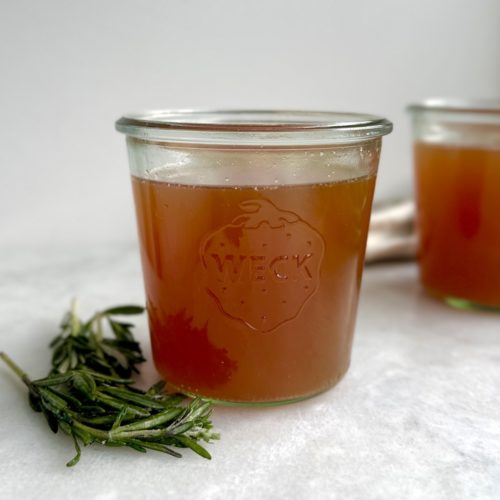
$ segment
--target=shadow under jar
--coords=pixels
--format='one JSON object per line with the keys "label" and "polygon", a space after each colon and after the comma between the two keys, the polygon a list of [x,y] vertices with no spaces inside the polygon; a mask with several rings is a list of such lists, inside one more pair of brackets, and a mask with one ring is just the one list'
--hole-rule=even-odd
{"label": "shadow under jar", "polygon": [[381,146],[381,137],[393,128],[389,121],[369,115],[317,112],[250,111],[162,111],[122,117],[116,127],[127,136],[153,354],[156,367],[172,388],[227,404],[281,404],[306,398],[332,387],[348,369],[373,194]]}

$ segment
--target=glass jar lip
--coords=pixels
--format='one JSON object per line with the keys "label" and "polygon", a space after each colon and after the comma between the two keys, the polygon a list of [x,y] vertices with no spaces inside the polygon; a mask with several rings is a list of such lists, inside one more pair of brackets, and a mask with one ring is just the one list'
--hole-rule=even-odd
{"label": "glass jar lip", "polygon": [[500,100],[488,99],[471,99],[449,98],[430,98],[417,103],[411,104],[406,108],[410,113],[419,112],[425,112],[429,111],[434,112],[455,113],[466,114],[468,113],[473,114],[500,115]]}
{"label": "glass jar lip", "polygon": [[117,130],[130,136],[142,139],[172,142],[212,144],[259,145],[334,144],[356,142],[368,140],[388,134],[392,131],[392,123],[384,118],[368,114],[319,111],[277,110],[246,110],[242,109],[222,110],[207,110],[181,109],[149,111],[123,115],[115,124]]}

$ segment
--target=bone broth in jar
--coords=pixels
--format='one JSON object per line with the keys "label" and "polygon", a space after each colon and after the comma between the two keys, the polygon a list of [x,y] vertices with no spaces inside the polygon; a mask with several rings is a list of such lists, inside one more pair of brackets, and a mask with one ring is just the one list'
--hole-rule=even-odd
{"label": "bone broth in jar", "polygon": [[418,215],[420,279],[426,290],[433,296],[455,307],[470,309],[479,308],[500,311],[500,101],[474,101],[443,99],[432,99],[410,106],[414,140],[414,161]]}
{"label": "bone broth in jar", "polygon": [[183,112],[169,111],[122,117],[116,125],[127,137],[153,353],[156,367],[173,389],[225,403],[248,404],[276,404],[304,399],[332,387],[348,370],[368,226],[382,137],[392,130],[389,121],[369,115],[310,112],[234,111],[226,112]]}

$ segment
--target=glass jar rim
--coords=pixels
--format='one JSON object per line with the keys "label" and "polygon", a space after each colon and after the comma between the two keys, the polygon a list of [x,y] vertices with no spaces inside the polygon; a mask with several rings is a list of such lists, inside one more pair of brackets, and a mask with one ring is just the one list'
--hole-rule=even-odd
{"label": "glass jar rim", "polygon": [[417,103],[411,104],[406,108],[410,113],[419,112],[442,112],[446,113],[475,114],[500,115],[500,100],[488,99],[470,99],[448,98],[430,98]]}
{"label": "glass jar rim", "polygon": [[370,140],[392,132],[392,123],[384,118],[369,114],[317,111],[273,110],[200,110],[182,109],[150,111],[123,115],[115,124],[118,131],[138,139],[200,144],[263,145],[332,144],[341,144]]}

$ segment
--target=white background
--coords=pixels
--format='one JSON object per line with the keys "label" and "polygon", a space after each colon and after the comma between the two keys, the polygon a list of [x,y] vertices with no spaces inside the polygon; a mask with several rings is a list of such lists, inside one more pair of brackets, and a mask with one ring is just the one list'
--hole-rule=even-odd
{"label": "white background", "polygon": [[369,112],[383,115],[394,121],[396,131],[385,139],[377,192],[378,198],[396,197],[411,192],[411,158],[408,121],[403,109],[410,102],[431,96],[500,98],[500,3],[496,0],[374,0],[256,0],[248,1],[226,0],[135,0],[46,0],[42,1],[1,0],[0,15],[0,245],[63,245],[90,242],[100,245],[136,239],[124,140],[113,128],[113,121],[125,112],[149,108],[208,107],[304,108]]}

